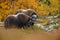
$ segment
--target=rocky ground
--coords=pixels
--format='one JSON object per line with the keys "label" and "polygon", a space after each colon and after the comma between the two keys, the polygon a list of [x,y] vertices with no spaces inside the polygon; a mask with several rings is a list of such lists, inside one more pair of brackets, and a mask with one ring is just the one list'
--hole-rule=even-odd
{"label": "rocky ground", "polygon": [[60,29],[60,18],[57,14],[56,16],[44,16],[46,17],[40,16],[38,20],[37,18],[37,21],[35,25],[35,26],[40,28],[46,31],[51,31],[55,29]]}

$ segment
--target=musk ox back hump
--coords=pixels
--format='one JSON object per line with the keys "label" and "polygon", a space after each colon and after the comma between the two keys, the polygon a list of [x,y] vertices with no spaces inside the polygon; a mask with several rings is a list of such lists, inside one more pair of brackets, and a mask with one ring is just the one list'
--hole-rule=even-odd
{"label": "musk ox back hump", "polygon": [[36,10],[30,9],[25,10],[23,9],[18,9],[15,13],[15,14],[22,13],[23,13],[31,17],[32,15],[36,15],[38,14],[34,11]]}

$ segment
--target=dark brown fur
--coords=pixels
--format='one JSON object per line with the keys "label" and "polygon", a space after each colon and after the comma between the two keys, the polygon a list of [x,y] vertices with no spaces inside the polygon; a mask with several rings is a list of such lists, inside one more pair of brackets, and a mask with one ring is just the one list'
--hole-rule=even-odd
{"label": "dark brown fur", "polygon": [[21,28],[24,27],[27,22],[32,18],[27,15],[22,13],[18,13],[17,15],[10,15],[6,18],[4,22],[5,24],[5,28],[8,28],[10,26],[11,27],[13,25],[17,26]]}
{"label": "dark brown fur", "polygon": [[34,11],[36,10],[31,9],[23,10],[25,9],[20,9],[16,11],[15,14],[22,13],[23,13],[31,17],[31,16],[35,14],[36,15],[38,14]]}
{"label": "dark brown fur", "polygon": [[[37,18],[38,16],[37,13],[35,12],[35,10],[32,9],[27,9],[28,10],[20,9],[15,12],[15,14],[18,14],[18,13],[23,13],[29,16],[32,17],[33,15],[36,15],[37,17],[34,18]],[[35,20],[34,22],[31,22],[29,24],[27,23],[27,25],[30,25],[31,24],[31,25],[34,25]],[[33,19],[33,18],[31,20]],[[36,19],[35,19],[36,20]],[[28,22],[29,22],[29,21]]]}

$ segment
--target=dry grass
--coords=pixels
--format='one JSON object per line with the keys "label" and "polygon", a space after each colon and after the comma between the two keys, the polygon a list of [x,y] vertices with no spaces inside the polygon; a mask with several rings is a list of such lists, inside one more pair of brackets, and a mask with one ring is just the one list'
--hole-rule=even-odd
{"label": "dry grass", "polygon": [[[23,29],[19,29],[15,28],[7,29],[7,31],[4,27],[0,27],[0,40],[60,40],[60,30],[50,31],[52,32],[46,32],[41,29],[34,26],[33,25],[33,30],[31,27]],[[49,20],[44,19],[46,20],[43,19],[41,20],[42,19],[38,19],[36,23],[41,23],[39,22],[45,23],[45,25],[49,22],[51,21]]]}
{"label": "dry grass", "polygon": [[[59,30],[50,32],[46,32],[42,30],[37,29],[39,28],[34,28],[34,30],[30,29],[32,28],[20,29],[15,28],[7,29],[7,30],[3,28],[5,27],[0,27],[0,40],[56,40],[60,40],[60,31]],[[57,38],[58,38],[59,39],[57,39]]]}

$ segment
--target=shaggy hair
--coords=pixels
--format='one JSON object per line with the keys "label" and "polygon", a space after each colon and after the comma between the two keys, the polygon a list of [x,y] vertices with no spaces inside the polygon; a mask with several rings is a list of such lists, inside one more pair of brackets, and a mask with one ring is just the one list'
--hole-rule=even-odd
{"label": "shaggy hair", "polygon": [[25,9],[20,9],[16,11],[15,14],[22,13],[23,13],[31,17],[32,18],[29,22],[28,20],[27,27],[29,25],[30,26],[34,25],[34,23],[36,20],[38,16],[36,12],[34,11],[36,10],[31,9],[23,10]]}
{"label": "shaggy hair", "polygon": [[31,18],[31,17],[27,15],[22,13],[18,13],[17,15],[10,15],[6,18],[4,22],[5,26],[5,28],[8,28],[10,26],[11,27],[13,25],[18,26],[20,28],[24,27],[26,24]]}

